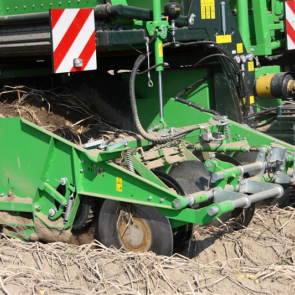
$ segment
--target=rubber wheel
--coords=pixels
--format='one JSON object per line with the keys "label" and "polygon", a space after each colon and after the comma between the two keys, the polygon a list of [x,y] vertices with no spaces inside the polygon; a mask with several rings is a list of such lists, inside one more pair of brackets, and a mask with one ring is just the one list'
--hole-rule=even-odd
{"label": "rubber wheel", "polygon": [[78,230],[82,228],[91,221],[93,216],[92,211],[92,204],[89,197],[83,196],[82,196],[78,210],[72,227],[72,230]]}
{"label": "rubber wheel", "polygon": [[[181,252],[183,251],[191,237],[192,236],[193,226],[192,224],[187,224],[176,228],[172,228],[173,235],[174,249],[174,253]],[[161,171],[155,169],[154,173],[162,182],[170,188],[172,188],[178,195],[183,196],[186,194],[181,186],[174,178],[167,174]]]}
{"label": "rubber wheel", "polygon": [[110,200],[105,200],[101,208],[99,216],[98,225],[96,228],[96,235],[103,244],[108,247],[113,246],[116,248],[122,248],[128,251],[138,252],[147,251],[151,251],[159,255],[171,256],[173,252],[173,234],[169,220],[153,207],[144,206],[135,204],[123,203]]}

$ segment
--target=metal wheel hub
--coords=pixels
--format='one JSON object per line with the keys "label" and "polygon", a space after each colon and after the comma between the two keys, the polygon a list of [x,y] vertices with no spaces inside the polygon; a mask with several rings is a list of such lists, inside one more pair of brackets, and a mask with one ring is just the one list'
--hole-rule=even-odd
{"label": "metal wheel hub", "polygon": [[148,251],[151,246],[151,233],[150,228],[146,220],[139,218],[134,217],[128,212],[121,211],[120,214],[117,226],[118,226],[118,233],[119,239],[126,250],[131,251],[137,252],[142,251]]}

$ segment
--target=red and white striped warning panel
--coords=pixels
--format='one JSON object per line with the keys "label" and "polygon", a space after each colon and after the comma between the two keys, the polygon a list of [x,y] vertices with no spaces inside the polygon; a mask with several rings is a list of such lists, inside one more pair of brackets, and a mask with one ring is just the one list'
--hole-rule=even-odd
{"label": "red and white striped warning panel", "polygon": [[295,1],[286,1],[285,4],[286,25],[287,43],[287,48],[288,50],[295,49]]}
{"label": "red and white striped warning panel", "polygon": [[82,71],[93,70],[97,69],[95,32],[95,26],[94,9],[52,9],[50,14],[51,16],[51,28],[53,56],[53,68],[55,73],[61,73]]}

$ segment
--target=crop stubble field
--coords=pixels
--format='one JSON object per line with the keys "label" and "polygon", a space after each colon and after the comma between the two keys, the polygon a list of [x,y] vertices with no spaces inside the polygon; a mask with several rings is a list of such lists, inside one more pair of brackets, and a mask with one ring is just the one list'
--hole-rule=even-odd
{"label": "crop stubble field", "polygon": [[[226,223],[218,228],[209,226],[195,227],[193,236],[185,251],[172,257],[164,257],[149,253],[128,253],[115,249],[108,249],[96,241],[81,246],[59,243],[48,244],[36,243],[28,243],[8,238],[2,233],[0,240],[0,293],[5,294],[170,294],[295,294],[295,210],[291,204],[283,209],[275,207],[268,207],[257,209],[253,220],[247,228],[234,232]],[[82,143],[93,137],[102,136],[107,139],[113,136],[118,131],[101,120],[88,105],[69,95],[63,94],[63,100],[51,92],[42,92],[21,86],[16,88],[7,87],[1,91],[1,117],[14,117],[19,116],[77,143]]]}

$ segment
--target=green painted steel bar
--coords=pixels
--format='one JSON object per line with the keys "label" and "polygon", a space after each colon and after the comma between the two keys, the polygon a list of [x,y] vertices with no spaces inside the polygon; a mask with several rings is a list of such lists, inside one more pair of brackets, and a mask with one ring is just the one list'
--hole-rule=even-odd
{"label": "green painted steel bar", "polygon": [[[157,208],[163,215],[170,219],[194,224],[203,225],[217,218],[226,213],[231,212],[234,210],[234,205],[231,201],[227,201],[225,202],[212,204],[212,205],[199,209],[196,210],[187,208],[187,209],[180,210],[176,211],[169,210],[162,208]],[[211,216],[208,213],[208,209],[212,207],[218,207],[219,211],[217,215]]]}
{"label": "green painted steel bar", "polygon": [[[155,60],[156,64],[164,63],[163,62],[163,42],[161,36],[161,34],[158,30],[157,35],[158,33],[157,38],[155,42]],[[154,21],[157,25],[157,23],[162,21],[161,1],[162,0],[153,0],[153,15]],[[160,66],[156,68],[156,71],[163,71],[163,67],[161,66]],[[157,27],[159,30],[158,24]]]}
{"label": "green painted steel bar", "polygon": [[249,17],[249,7],[248,0],[237,0],[237,24],[238,22],[239,31],[245,46],[247,52],[251,51],[250,50],[251,45],[250,40],[250,36]]}
{"label": "green painted steel bar", "polygon": [[23,212],[33,212],[33,206],[31,202],[22,202],[16,201],[18,202],[10,201],[0,201],[0,210],[3,211]]}

